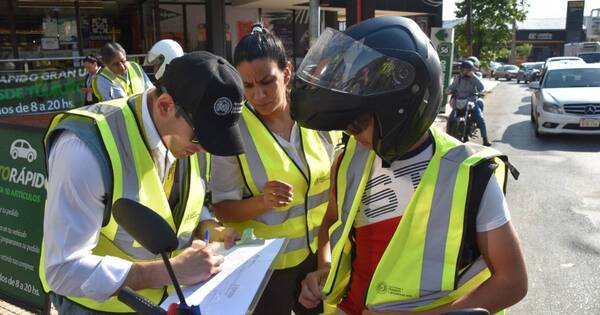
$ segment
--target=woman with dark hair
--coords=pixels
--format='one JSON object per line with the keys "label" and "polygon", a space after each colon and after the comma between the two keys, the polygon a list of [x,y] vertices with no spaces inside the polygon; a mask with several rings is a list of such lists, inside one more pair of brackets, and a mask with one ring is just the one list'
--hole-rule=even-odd
{"label": "woman with dark hair", "polygon": [[290,314],[292,310],[297,314],[318,314],[318,309],[308,310],[298,303],[301,281],[307,273],[316,268],[316,257],[317,233],[328,201],[329,173],[333,158],[334,150],[339,138],[337,133],[320,132],[300,127],[291,117],[289,109],[289,87],[292,74],[292,67],[286,56],[284,47],[280,39],[264,30],[261,25],[255,25],[252,32],[241,39],[234,52],[234,64],[239,71],[244,84],[244,94],[245,98],[240,125],[246,152],[236,157],[225,157],[213,156],[211,187],[214,211],[217,217],[227,225],[235,228],[240,232],[251,227],[259,238],[287,238],[288,242],[274,265],[275,270],[255,310],[255,314]]}
{"label": "woman with dark hair", "polygon": [[84,80],[84,84],[81,88],[81,92],[85,94],[85,105],[94,104],[98,102],[98,98],[94,94],[93,90],[92,85],[93,80],[97,74],[101,71],[102,67],[101,63],[97,57],[93,55],[87,55],[83,60],[83,67],[86,69],[87,73]]}
{"label": "woman with dark hair", "polygon": [[133,61],[127,61],[126,56],[126,52],[122,46],[118,43],[112,43],[108,42],[101,49],[101,59],[105,66],[98,74],[92,82],[92,86],[95,94],[99,101],[104,101],[140,94],[149,88],[154,86],[139,64]]}

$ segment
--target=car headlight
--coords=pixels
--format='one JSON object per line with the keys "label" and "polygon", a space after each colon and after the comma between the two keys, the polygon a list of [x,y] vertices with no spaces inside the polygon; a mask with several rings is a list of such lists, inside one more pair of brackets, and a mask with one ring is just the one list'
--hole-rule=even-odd
{"label": "car headlight", "polygon": [[559,114],[563,114],[563,110],[561,106],[556,104],[544,102],[542,107],[544,111],[551,113]]}

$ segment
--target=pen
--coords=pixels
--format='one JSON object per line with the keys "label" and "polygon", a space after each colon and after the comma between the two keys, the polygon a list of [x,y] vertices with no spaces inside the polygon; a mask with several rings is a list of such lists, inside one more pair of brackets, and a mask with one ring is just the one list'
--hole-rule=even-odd
{"label": "pen", "polygon": [[204,240],[207,244],[208,242],[209,244],[209,233],[208,228],[206,231],[205,229]]}

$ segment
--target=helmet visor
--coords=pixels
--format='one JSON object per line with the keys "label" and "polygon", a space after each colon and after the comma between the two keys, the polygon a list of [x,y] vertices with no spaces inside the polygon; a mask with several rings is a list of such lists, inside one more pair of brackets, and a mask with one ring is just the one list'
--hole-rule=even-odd
{"label": "helmet visor", "polygon": [[306,55],[297,72],[298,77],[307,82],[323,88],[356,95],[371,95],[405,89],[412,84],[415,78],[415,70],[412,65],[396,58],[385,55],[338,31],[328,28],[322,34]]}
{"label": "helmet visor", "polygon": [[150,65],[154,66],[156,65],[160,65],[164,62],[165,58],[163,54],[156,55],[154,54],[149,53],[146,57],[143,65],[146,66],[150,66]]}

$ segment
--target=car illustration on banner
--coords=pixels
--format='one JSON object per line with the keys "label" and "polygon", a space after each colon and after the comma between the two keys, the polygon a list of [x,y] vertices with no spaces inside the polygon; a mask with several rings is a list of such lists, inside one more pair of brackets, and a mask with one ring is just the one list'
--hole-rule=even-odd
{"label": "car illustration on banner", "polygon": [[30,143],[25,140],[21,139],[17,139],[11,144],[10,151],[10,156],[15,160],[18,158],[22,158],[30,162],[34,161],[37,157],[37,153],[35,149],[30,145]]}

